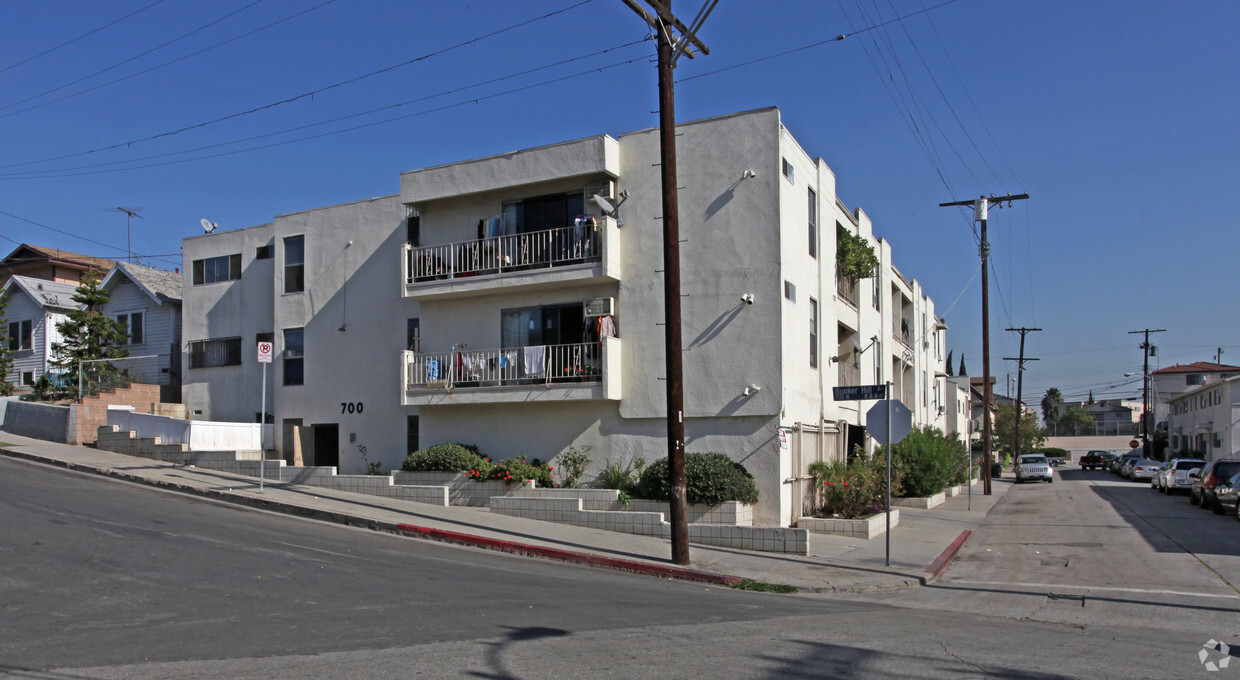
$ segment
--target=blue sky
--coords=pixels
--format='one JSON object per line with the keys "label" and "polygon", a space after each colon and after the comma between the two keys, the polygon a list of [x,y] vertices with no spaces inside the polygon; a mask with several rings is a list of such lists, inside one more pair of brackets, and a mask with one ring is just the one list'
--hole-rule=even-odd
{"label": "blue sky", "polygon": [[[900,271],[920,281],[949,325],[948,344],[972,375],[981,375],[980,283],[976,244],[968,216],[937,204],[986,194],[1029,193],[1032,199],[990,213],[992,366],[1001,394],[1014,370],[1018,336],[1007,327],[1040,327],[1028,336],[1025,399],[1034,403],[1053,385],[1072,398],[1139,395],[1142,354],[1132,330],[1159,329],[1152,368],[1215,358],[1240,365],[1240,323],[1231,275],[1240,241],[1232,198],[1239,183],[1240,4],[1230,0],[985,2],[981,0],[873,0],[745,2],[721,0],[699,33],[712,54],[678,64],[677,118],[685,120],[774,105],[805,149],[833,167],[843,201],[870,214],[878,235],[891,241]],[[647,28],[620,0],[430,1],[412,0],[113,0],[108,3],[48,0],[0,4],[0,251],[24,241],[104,257],[126,255],[126,216],[116,206],[143,208],[132,222],[133,249],[146,265],[179,267],[180,238],[199,233],[204,216],[228,230],[268,222],[278,214],[397,192],[400,171],[603,133],[616,134],[657,125],[656,80]],[[691,20],[702,0],[676,0],[676,13]]]}

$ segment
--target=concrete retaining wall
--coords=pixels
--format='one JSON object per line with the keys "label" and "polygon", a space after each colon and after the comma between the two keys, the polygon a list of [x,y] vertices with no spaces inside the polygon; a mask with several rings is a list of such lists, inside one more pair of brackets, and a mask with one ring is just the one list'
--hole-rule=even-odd
{"label": "concrete retaining wall", "polygon": [[9,401],[4,412],[3,430],[17,435],[61,443],[69,443],[70,421],[71,410],[69,406],[63,406],[21,401]]}

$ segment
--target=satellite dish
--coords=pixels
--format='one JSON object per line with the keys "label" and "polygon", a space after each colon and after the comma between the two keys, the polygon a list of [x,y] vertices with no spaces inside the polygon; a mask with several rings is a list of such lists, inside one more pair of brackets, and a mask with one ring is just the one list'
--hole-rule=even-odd
{"label": "satellite dish", "polygon": [[208,220],[204,218],[199,221],[205,233],[210,234],[218,227],[218,223],[213,223]]}
{"label": "satellite dish", "polygon": [[616,208],[606,199],[602,195],[595,194],[591,199],[598,205],[605,215],[610,216],[614,216]]}

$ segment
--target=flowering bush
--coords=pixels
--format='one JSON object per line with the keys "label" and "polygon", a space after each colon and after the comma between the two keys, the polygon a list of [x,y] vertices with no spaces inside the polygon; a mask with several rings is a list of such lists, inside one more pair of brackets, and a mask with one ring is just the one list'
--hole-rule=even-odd
{"label": "flowering bush", "polygon": [[520,484],[527,480],[534,480],[537,486],[552,488],[557,486],[552,476],[554,469],[552,465],[541,463],[537,458],[530,462],[523,456],[505,460],[498,463],[493,463],[488,459],[484,459],[484,464],[468,471],[469,477],[478,481],[496,480],[511,484],[512,483]]}
{"label": "flowering bush", "polygon": [[413,472],[435,471],[450,472],[466,471],[477,468],[479,464],[485,460],[480,454],[477,446],[455,443],[445,443],[418,450],[406,457],[402,464],[402,470]]}
{"label": "flowering bush", "polygon": [[836,516],[847,519],[854,519],[866,517],[885,510],[885,469],[881,472],[863,460],[855,460],[850,463],[839,461],[831,463],[818,462],[811,464],[809,469],[815,478],[821,503],[820,513],[825,516]]}

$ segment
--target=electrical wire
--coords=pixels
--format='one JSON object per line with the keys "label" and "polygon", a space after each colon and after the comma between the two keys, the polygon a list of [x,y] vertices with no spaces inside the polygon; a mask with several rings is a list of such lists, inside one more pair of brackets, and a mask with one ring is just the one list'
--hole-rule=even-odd
{"label": "electrical wire", "polygon": [[[0,179],[44,179],[116,172],[169,164],[164,163],[86,172],[73,172],[80,170],[87,170],[134,163],[218,148],[257,140],[339,122],[398,108],[420,102],[507,80],[616,51],[646,42],[647,38],[638,40],[546,65],[540,66],[401,102],[356,113],[276,131],[193,148],[124,160],[65,168],[0,174]],[[497,95],[489,95],[392,119],[357,126],[319,135],[241,150],[229,153],[258,149],[340,133],[446,109],[491,98]],[[648,58],[644,56],[606,66],[593,68],[564,78],[559,78],[501,93],[506,94],[592,73],[643,60]],[[200,158],[213,158],[223,154],[217,154]]]}
{"label": "electrical wire", "polygon": [[[0,214],[17,220],[61,234],[113,250],[128,254],[131,252],[127,249],[78,235],[68,231],[40,223],[35,221],[0,209]],[[159,256],[137,254],[133,254],[133,258],[143,257],[151,259],[159,259]],[[168,260],[160,260],[180,267],[180,261],[172,262]],[[129,259],[127,256],[123,257],[118,256],[107,259]]]}
{"label": "electrical wire", "polygon": [[[112,70],[171,45],[249,9],[264,1],[262,0],[253,0],[253,2],[170,40],[124,60],[90,74],[35,95],[4,105],[0,105],[0,112],[22,104],[48,95]],[[68,98],[82,93],[78,92],[61,98],[9,113],[0,115],[1,119]]]}
{"label": "electrical wire", "polygon": [[450,46],[431,51],[416,57],[366,73],[256,107],[160,133],[88,150],[39,160],[4,165],[0,165],[0,169],[26,166],[59,160],[122,148],[129,148],[136,144],[179,134],[252,114],[315,96],[328,91],[374,77],[478,42],[569,11],[594,1],[595,0],[582,0],[574,4],[510,26],[478,36]]}
{"label": "electrical wire", "polygon": [[165,1],[163,0],[157,0],[149,4],[121,17],[53,47],[4,67],[0,69],[0,74],[5,72],[51,53],[99,32],[134,16]]}

